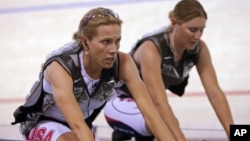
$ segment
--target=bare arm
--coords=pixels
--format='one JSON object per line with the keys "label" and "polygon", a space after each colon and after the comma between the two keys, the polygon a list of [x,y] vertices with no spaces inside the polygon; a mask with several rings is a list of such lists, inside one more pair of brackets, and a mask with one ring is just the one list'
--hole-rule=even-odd
{"label": "bare arm", "polygon": [[129,55],[123,53],[119,53],[120,55],[120,78],[124,81],[131,93],[146,122],[152,130],[152,131],[156,138],[160,141],[172,141],[173,139],[171,133],[170,133],[168,128],[164,123],[162,119],[157,111],[154,106],[152,102],[144,84],[140,78],[138,72],[134,63]]}
{"label": "bare arm", "polygon": [[180,128],[178,121],[174,114],[170,105],[169,105],[164,84],[162,80],[161,69],[161,57],[157,48],[151,41],[146,41],[139,47],[134,56],[137,62],[140,64],[143,80],[149,92],[154,104],[155,105],[164,121],[177,141],[182,141],[186,140],[184,135]]}
{"label": "bare arm", "polygon": [[224,93],[221,89],[218,83],[217,77],[211,59],[209,51],[205,43],[203,42],[202,41],[201,47],[201,51],[199,57],[199,61],[197,65],[197,70],[200,76],[202,83],[207,94],[209,100],[218,118],[225,130],[229,139],[230,136],[230,132],[229,130],[230,124],[233,124],[233,120],[232,116],[228,102]]}
{"label": "bare arm", "polygon": [[60,110],[66,119],[75,136],[77,137],[78,141],[94,141],[94,138],[92,133],[89,128],[85,122],[83,115],[73,93],[73,82],[71,76],[65,71],[63,67],[56,62],[53,62],[46,68],[45,73],[45,79],[51,84],[52,88],[53,95],[57,106],[58,106]]}

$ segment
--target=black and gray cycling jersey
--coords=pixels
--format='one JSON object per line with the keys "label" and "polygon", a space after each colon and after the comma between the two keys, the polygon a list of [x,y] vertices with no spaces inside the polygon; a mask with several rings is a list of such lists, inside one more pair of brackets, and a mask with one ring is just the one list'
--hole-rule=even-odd
{"label": "black and gray cycling jersey", "polygon": [[[180,61],[179,61],[177,65],[174,61],[174,55],[170,48],[170,46],[167,32],[168,28],[169,27],[164,27],[155,32],[146,34],[136,43],[130,52],[130,54],[133,59],[133,55],[143,42],[149,40],[153,42],[157,48],[162,58],[161,68],[163,81],[166,89],[170,89],[171,91],[171,87],[173,87],[177,85],[179,85],[188,79],[189,73],[192,67],[197,63],[200,50],[200,42],[198,42],[193,51],[185,51]],[[184,90],[180,92],[173,92],[181,96],[184,92]],[[136,65],[140,73],[140,68],[139,64],[135,61]],[[183,87],[182,85],[182,89],[185,89],[186,84],[185,83]]]}

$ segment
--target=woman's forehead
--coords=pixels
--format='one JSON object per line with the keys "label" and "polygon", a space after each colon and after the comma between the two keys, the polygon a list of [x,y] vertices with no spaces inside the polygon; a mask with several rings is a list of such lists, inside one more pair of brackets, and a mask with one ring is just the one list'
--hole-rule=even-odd
{"label": "woman's forehead", "polygon": [[116,38],[121,36],[121,26],[117,24],[113,24],[109,25],[101,25],[97,27],[96,32],[96,37],[116,37]]}
{"label": "woman's forehead", "polygon": [[183,23],[182,25],[189,27],[191,26],[194,27],[198,27],[205,28],[206,24],[206,20],[207,21],[204,17],[197,17],[193,18],[190,20]]}

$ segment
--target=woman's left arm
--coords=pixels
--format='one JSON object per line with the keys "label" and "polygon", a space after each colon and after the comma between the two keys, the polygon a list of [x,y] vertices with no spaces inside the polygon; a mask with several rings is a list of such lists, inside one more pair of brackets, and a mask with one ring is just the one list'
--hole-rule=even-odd
{"label": "woman's left arm", "polygon": [[230,108],[228,102],[224,93],[220,87],[218,82],[215,70],[213,66],[209,50],[205,43],[202,40],[201,45],[201,49],[197,65],[197,70],[199,74],[200,78],[205,90],[209,100],[218,118],[225,130],[229,140],[230,134],[230,124],[233,124],[233,119]]}
{"label": "woman's left arm", "polygon": [[154,135],[157,139],[157,141],[173,141],[174,139],[168,128],[164,122],[160,115],[156,109],[143,82],[140,77],[135,65],[135,64],[132,59],[128,54],[119,52],[120,62],[120,67],[119,78],[124,81],[126,85],[130,91],[140,111],[144,118],[144,119],[149,126]]}

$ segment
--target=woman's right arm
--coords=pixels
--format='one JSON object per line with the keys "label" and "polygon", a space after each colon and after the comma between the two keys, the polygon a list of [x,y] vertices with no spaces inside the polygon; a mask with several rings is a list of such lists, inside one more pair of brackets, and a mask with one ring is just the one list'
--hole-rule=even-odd
{"label": "woman's right arm", "polygon": [[57,106],[60,110],[66,119],[69,125],[78,141],[94,141],[94,139],[93,135],[91,131],[85,122],[83,115],[73,93],[73,82],[71,77],[65,70],[61,65],[54,61],[49,65],[47,67],[45,71],[45,78],[50,84],[52,88],[52,92]]}
{"label": "woman's right arm", "polygon": [[161,63],[162,59],[160,54],[155,45],[152,41],[147,41],[143,43],[142,43],[140,47],[139,47],[134,55],[136,61],[139,65],[141,69],[141,74],[144,82],[155,106],[159,112],[164,121],[170,130],[176,141],[185,141],[186,139],[182,131],[181,130],[179,123],[173,112],[171,107],[169,103],[164,84],[162,80],[163,80],[161,72]]}

